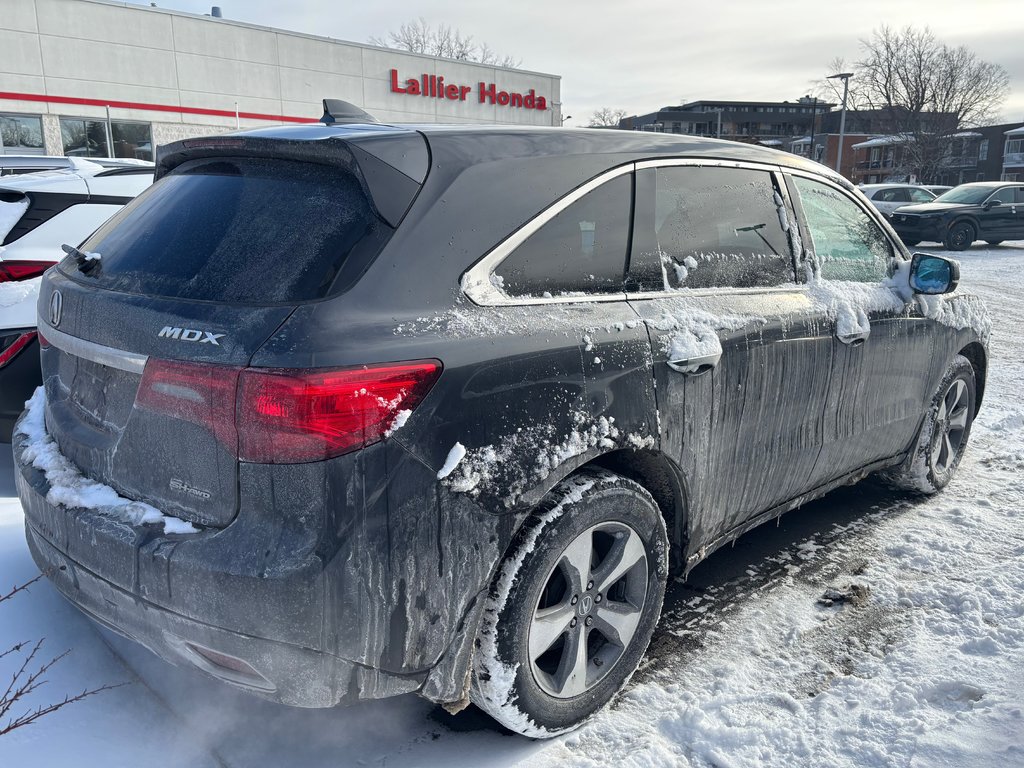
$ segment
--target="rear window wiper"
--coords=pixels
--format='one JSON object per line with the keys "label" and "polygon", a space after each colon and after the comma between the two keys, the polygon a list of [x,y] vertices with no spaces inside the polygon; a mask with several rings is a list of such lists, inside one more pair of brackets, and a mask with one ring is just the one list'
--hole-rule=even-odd
{"label": "rear window wiper", "polygon": [[101,254],[81,250],[68,244],[63,244],[61,247],[66,254],[75,258],[79,270],[85,273],[100,265],[101,259]]}

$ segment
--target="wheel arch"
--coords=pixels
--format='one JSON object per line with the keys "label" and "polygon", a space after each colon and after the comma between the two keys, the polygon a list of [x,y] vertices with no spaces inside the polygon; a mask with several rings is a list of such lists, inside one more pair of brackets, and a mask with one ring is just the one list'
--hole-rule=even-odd
{"label": "wheel arch", "polygon": [[678,467],[664,454],[656,451],[624,448],[599,455],[583,466],[596,466],[606,469],[636,482],[642,486],[652,495],[665,521],[670,545],[670,565],[673,573],[682,572],[685,565],[685,551],[688,538],[687,520],[688,516],[688,495],[685,479]]}
{"label": "wheel arch", "polygon": [[975,417],[980,410],[985,388],[987,373],[987,354],[983,345],[978,342],[971,342],[958,352],[970,362],[974,371],[975,379]]}
{"label": "wheel arch", "polygon": [[950,222],[947,232],[960,224],[965,223],[969,224],[972,228],[974,232],[974,239],[977,240],[982,236],[980,235],[981,229],[979,220],[975,216],[968,214],[960,214]]}

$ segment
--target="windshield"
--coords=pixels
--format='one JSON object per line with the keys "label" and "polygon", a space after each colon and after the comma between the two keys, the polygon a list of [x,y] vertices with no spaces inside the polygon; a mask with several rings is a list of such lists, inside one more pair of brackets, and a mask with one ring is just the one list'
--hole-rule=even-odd
{"label": "windshield", "polygon": [[994,191],[991,187],[985,186],[962,185],[946,192],[938,197],[934,202],[943,203],[980,204]]}

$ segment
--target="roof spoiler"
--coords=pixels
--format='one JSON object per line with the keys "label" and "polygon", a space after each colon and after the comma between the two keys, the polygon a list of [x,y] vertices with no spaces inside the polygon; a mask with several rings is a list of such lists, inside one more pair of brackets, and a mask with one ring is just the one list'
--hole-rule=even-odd
{"label": "roof spoiler", "polygon": [[379,121],[371,115],[360,108],[348,102],[337,99],[323,99],[324,114],[319,121],[325,125],[355,123],[378,123]]}

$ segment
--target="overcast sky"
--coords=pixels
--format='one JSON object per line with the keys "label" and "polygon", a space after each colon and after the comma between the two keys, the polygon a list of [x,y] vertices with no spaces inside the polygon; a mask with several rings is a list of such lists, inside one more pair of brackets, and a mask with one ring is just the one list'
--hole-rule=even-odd
{"label": "overcast sky", "polygon": [[594,110],[605,105],[637,114],[692,100],[792,100],[808,92],[836,55],[853,62],[861,55],[859,42],[882,24],[929,26],[938,39],[950,45],[967,45],[984,59],[1002,65],[1011,77],[1011,90],[1003,106],[1002,117],[1007,122],[1024,120],[1024,7],[1021,0],[735,0],[649,0],[637,3],[626,0],[519,0],[498,5],[474,0],[411,0],[346,3],[334,0],[158,0],[158,6],[205,14],[215,2],[227,18],[361,43],[422,15],[431,24],[448,24],[490,45],[496,52],[522,59],[522,68],[561,75],[563,115],[573,115],[570,125],[585,125]]}

